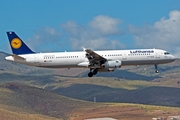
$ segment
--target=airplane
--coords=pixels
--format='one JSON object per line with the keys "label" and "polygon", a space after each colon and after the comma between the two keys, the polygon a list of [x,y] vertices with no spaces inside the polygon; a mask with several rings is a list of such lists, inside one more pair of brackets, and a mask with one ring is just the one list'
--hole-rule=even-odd
{"label": "airplane", "polygon": [[89,68],[90,72],[88,73],[88,77],[91,77],[99,72],[111,72],[120,67],[123,66],[134,65],[132,66],[143,65],[149,65],[151,64],[155,66],[155,72],[157,73],[159,72],[157,66],[159,64],[164,64],[169,63],[175,61],[175,57],[168,52],[164,50],[158,49],[152,48],[154,49],[142,49],[120,50],[114,50],[98,51],[94,51],[90,49],[83,48],[83,51],[71,52],[60,52],[38,53],[33,51],[17,36],[15,32],[11,31],[10,30],[7,34],[13,54],[9,56],[5,57],[5,60],[27,65],[32,66],[48,68]]}

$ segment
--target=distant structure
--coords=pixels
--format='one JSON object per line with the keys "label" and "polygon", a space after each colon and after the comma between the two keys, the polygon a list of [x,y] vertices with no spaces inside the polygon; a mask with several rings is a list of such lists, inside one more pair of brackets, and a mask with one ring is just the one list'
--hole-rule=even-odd
{"label": "distant structure", "polygon": [[94,97],[94,103],[96,103],[96,97]]}
{"label": "distant structure", "polygon": [[154,120],[180,120],[180,116],[170,116],[166,117],[162,116],[161,117],[153,118],[151,119]]}
{"label": "distant structure", "polygon": [[169,115],[168,120],[180,120],[180,116],[170,116]]}
{"label": "distant structure", "polygon": [[48,83],[42,88],[45,89],[48,84]]}
{"label": "distant structure", "polygon": [[152,118],[152,120],[167,120],[167,118],[163,117],[160,117],[156,118]]}
{"label": "distant structure", "polygon": [[178,87],[179,87],[180,81],[177,82]]}

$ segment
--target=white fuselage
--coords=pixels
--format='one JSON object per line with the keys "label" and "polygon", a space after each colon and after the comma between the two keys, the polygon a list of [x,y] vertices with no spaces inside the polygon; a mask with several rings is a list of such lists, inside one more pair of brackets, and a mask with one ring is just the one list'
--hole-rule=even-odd
{"label": "white fuselage", "polygon": [[[40,67],[53,68],[71,68],[82,67],[86,68],[88,67],[90,68],[94,66],[88,66],[89,61],[86,56],[86,52],[84,51],[80,52],[61,52],[43,53],[27,54],[17,55],[26,59],[22,60],[24,59],[16,59],[12,56],[9,56],[5,58],[6,60],[11,61],[17,62],[23,64]],[[156,64],[162,64],[171,62],[175,60],[174,56],[170,54],[163,50],[157,49],[136,49],[134,50],[118,50],[98,51],[94,51],[98,54],[107,59],[107,61],[115,60],[119,60],[122,62],[122,66],[127,65],[137,65]]]}

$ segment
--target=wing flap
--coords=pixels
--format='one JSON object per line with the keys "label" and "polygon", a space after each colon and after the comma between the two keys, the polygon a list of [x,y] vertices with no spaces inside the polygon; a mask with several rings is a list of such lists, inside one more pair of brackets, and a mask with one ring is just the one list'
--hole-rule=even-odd
{"label": "wing flap", "polygon": [[91,64],[92,63],[100,63],[106,61],[106,59],[92,50],[90,49],[85,49],[86,53],[87,53],[86,56],[89,60]]}

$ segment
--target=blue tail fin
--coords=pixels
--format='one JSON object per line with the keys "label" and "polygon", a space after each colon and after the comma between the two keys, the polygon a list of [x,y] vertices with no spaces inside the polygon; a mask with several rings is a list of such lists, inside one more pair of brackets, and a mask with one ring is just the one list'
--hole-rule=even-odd
{"label": "blue tail fin", "polygon": [[7,35],[9,39],[10,44],[13,54],[19,55],[20,54],[29,54],[34,53],[20,38],[14,33],[16,32],[7,32]]}

